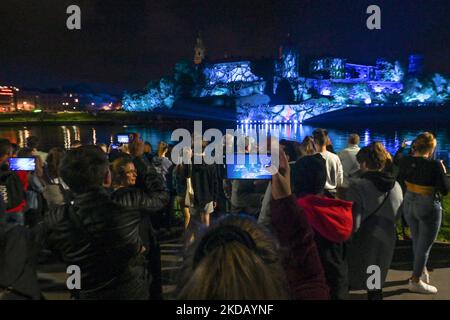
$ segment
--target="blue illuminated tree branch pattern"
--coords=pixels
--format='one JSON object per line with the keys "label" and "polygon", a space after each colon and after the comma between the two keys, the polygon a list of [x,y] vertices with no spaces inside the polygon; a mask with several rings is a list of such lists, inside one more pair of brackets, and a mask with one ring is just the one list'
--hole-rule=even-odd
{"label": "blue illuminated tree branch pattern", "polygon": [[425,103],[423,102],[432,103],[441,103],[449,99],[450,99],[450,79],[446,79],[446,78],[439,74],[434,74],[430,79],[426,79],[422,82],[415,78],[408,79],[405,85],[405,89],[403,93],[403,102],[410,103],[416,102]]}
{"label": "blue illuminated tree branch pattern", "polygon": [[202,91],[200,95],[201,97],[214,96],[225,96],[236,97],[249,96],[255,94],[263,94],[265,89],[266,84],[265,81],[244,82],[238,81],[240,82],[222,83],[218,83],[213,85],[205,86]]}
{"label": "blue illuminated tree branch pattern", "polygon": [[341,79],[345,78],[345,60],[338,58],[326,58],[322,59],[314,60],[311,64],[311,72],[316,74],[320,74],[326,78],[333,79]]}
{"label": "blue illuminated tree branch pattern", "polygon": [[207,85],[211,86],[218,83],[222,84],[236,82],[252,82],[256,81],[261,80],[251,72],[250,62],[246,61],[240,61],[242,62],[219,63],[208,66],[204,69],[204,73],[206,80]]}

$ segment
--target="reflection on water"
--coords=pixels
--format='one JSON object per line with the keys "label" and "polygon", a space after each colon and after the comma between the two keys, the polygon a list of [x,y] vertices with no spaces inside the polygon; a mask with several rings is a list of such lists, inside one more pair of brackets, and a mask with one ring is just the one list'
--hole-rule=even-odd
{"label": "reflection on water", "polygon": [[[426,130],[421,130],[401,129],[397,130],[388,128],[382,128],[377,128],[355,129],[350,128],[346,129],[328,129],[329,136],[332,141],[335,150],[339,151],[346,147],[348,136],[352,133],[356,133],[360,135],[361,139],[361,146],[365,146],[375,141],[380,141],[390,153],[394,154],[398,149],[404,140],[409,141],[414,140],[417,135]],[[313,130],[317,127],[306,126],[298,124],[285,124],[275,125],[263,124],[261,125],[239,125],[238,129],[243,131],[244,133],[248,133],[254,130],[268,132],[278,132],[280,139],[284,139],[293,140],[301,142],[307,136],[312,134]],[[436,152],[437,158],[444,160],[450,164],[450,131],[445,128],[434,130],[438,143]]]}
{"label": "reflection on water", "polygon": [[[41,138],[41,148],[46,151],[55,146],[69,148],[74,140],[79,140],[83,143],[112,143],[116,134],[138,132],[144,140],[150,142],[155,150],[158,142],[162,140],[170,142],[172,132],[175,128],[167,128],[161,129],[145,126],[109,126],[99,125],[95,126],[85,125],[78,126],[40,126],[18,127],[0,127],[0,137],[6,138],[22,147],[26,146],[26,139],[31,135],[35,135]],[[421,132],[428,128],[420,128],[416,130],[406,129],[377,128],[355,129],[350,127],[345,129],[329,129],[329,134],[336,151],[343,149],[347,143],[347,138],[350,133],[358,133],[361,138],[361,145],[366,145],[374,141],[381,141],[390,153],[395,153],[403,140],[412,140]],[[301,141],[307,136],[312,134],[314,127],[297,124],[246,124],[237,126],[237,129],[247,133],[251,131],[258,132],[262,131],[269,133],[278,131],[280,138]],[[438,142],[437,157],[450,163],[450,131],[446,128],[434,129]],[[236,129],[235,124],[230,124],[229,129]],[[221,127],[224,135],[227,128]]]}

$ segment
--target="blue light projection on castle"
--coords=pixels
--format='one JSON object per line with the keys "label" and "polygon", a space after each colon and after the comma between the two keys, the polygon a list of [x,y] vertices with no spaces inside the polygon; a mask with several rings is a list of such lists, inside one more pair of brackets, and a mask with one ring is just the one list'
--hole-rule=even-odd
{"label": "blue light projection on castle", "polygon": [[209,66],[205,67],[203,72],[207,80],[207,85],[213,85],[217,83],[245,82],[252,82],[261,80],[251,72],[250,61],[243,61],[241,62],[237,62],[221,63],[213,64]]}
{"label": "blue light projection on castle", "polygon": [[253,74],[251,70],[251,63],[248,61],[240,61],[236,62],[217,63],[205,66],[203,70],[203,74],[206,80],[200,95],[201,97],[214,96],[249,96],[253,94],[260,94],[264,92],[265,86],[265,82],[260,78]]}
{"label": "blue light projection on castle", "polygon": [[353,106],[367,107],[389,105],[412,105],[421,106],[431,104],[442,104],[450,99],[450,78],[439,74],[423,76],[423,57],[419,55],[410,55],[407,73],[398,61],[392,62],[379,58],[374,65],[365,65],[352,63],[342,58],[328,57],[311,60],[309,70],[300,71],[300,53],[294,46],[290,44],[279,47],[278,59],[270,60],[240,59],[212,62],[205,61],[198,58],[204,56],[204,47],[196,47],[195,62],[183,61],[176,64],[172,75],[150,83],[144,91],[132,94],[124,93],[123,106],[126,111],[161,111],[171,108],[178,99],[206,99],[212,97],[226,97],[233,100],[238,119],[244,123],[255,122],[300,122],[311,117],[327,112]]}

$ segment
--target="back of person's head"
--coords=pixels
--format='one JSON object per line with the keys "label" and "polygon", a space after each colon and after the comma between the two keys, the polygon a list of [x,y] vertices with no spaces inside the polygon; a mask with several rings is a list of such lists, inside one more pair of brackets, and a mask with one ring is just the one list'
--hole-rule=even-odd
{"label": "back of person's head", "polygon": [[433,153],[434,149],[436,148],[437,142],[435,135],[429,132],[424,132],[419,135],[414,141],[412,148],[413,148],[414,152],[417,152],[421,154],[426,154],[426,153],[430,154]]}
{"label": "back of person's head", "polygon": [[266,230],[252,219],[244,216],[227,216],[221,220],[207,231],[192,248],[192,254],[185,260],[184,271],[177,287],[178,299],[211,300],[248,300],[281,299],[286,298],[287,292],[284,271],[279,261],[279,255],[276,241]]}
{"label": "back of person's head", "polygon": [[351,145],[359,145],[360,141],[360,136],[357,134],[350,134],[348,140],[348,144]]}
{"label": "back of person's head", "polygon": [[7,139],[0,139],[0,158],[8,157],[11,155],[12,149],[10,141]]}
{"label": "back of person's head", "polygon": [[356,157],[361,166],[364,164],[367,169],[373,171],[382,171],[389,168],[393,162],[392,157],[389,153],[385,148],[381,142],[373,142],[367,146],[362,148],[358,153]]}
{"label": "back of person's head", "polygon": [[160,157],[167,153],[169,148],[167,143],[163,141],[160,141],[157,148],[157,156]]}
{"label": "back of person's head", "polygon": [[306,136],[308,137],[305,137],[301,144],[298,147],[298,153],[300,158],[308,155],[312,155],[316,153],[316,147],[315,149],[314,139],[310,136]]}
{"label": "back of person's head", "polygon": [[65,154],[65,150],[61,148],[57,147],[50,149],[46,160],[49,177],[53,179],[60,177],[60,166],[63,158]]}
{"label": "back of person's head", "polygon": [[145,140],[144,145],[145,152],[152,153],[153,149],[153,148],[150,142],[146,141]]}
{"label": "back of person's head", "polygon": [[288,161],[296,161],[298,157],[297,154],[295,146],[295,142],[283,139],[283,140],[280,141],[280,146],[282,146],[285,153],[288,158]]}
{"label": "back of person's head", "polygon": [[329,144],[328,133],[329,132],[325,129],[315,129],[313,132],[313,138],[315,143],[320,146],[325,146]]}
{"label": "back of person's head", "polygon": [[37,149],[39,146],[40,139],[36,136],[28,136],[26,140],[26,146],[29,148],[33,149]]}
{"label": "back of person's head", "polygon": [[315,154],[317,155],[306,156],[302,158],[297,161],[294,167],[293,174],[294,192],[297,196],[307,194],[313,194],[315,195],[323,193],[326,183],[327,175],[326,160],[319,154]]}
{"label": "back of person's head", "polygon": [[17,155],[19,157],[33,157],[33,149],[29,147],[25,147],[18,150]]}
{"label": "back of person's head", "polygon": [[98,146],[88,145],[90,146],[83,146],[67,151],[62,161],[60,168],[60,173],[63,180],[74,193],[84,193],[102,187],[104,180],[108,173],[109,167],[107,156]]}
{"label": "back of person's head", "polygon": [[135,140],[128,144],[129,153],[133,156],[136,157],[139,157],[143,155],[144,153],[144,142],[141,140]]}
{"label": "back of person's head", "polygon": [[113,161],[111,165],[112,183],[113,186],[120,186],[126,177],[126,166],[131,163],[133,163],[133,161],[131,157],[127,156],[121,156]]}

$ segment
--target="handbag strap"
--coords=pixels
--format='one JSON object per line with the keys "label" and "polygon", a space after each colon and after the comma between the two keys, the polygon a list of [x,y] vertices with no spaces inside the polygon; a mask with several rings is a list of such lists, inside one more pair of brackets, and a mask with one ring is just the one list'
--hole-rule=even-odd
{"label": "handbag strap", "polygon": [[391,193],[392,189],[388,191],[385,196],[383,200],[379,206],[369,215],[369,217],[374,215],[374,214],[378,213],[381,208],[382,208],[389,197]]}

